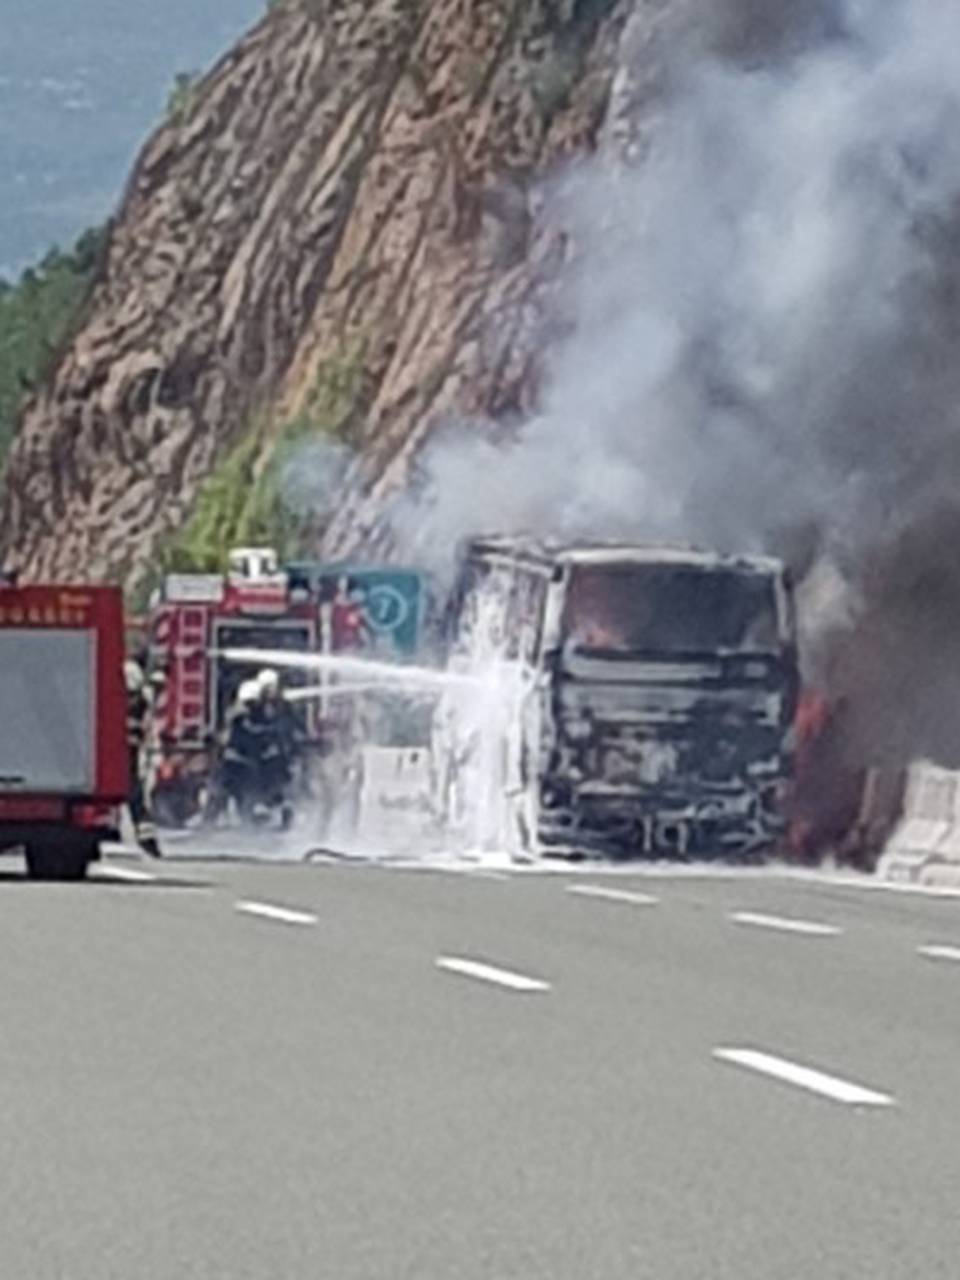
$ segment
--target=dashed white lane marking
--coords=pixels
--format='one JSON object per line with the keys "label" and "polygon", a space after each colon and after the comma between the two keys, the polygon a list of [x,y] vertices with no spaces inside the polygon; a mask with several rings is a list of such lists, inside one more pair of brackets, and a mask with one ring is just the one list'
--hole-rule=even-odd
{"label": "dashed white lane marking", "polygon": [[930,959],[960,962],[960,948],[952,946],[932,944],[920,946],[916,949],[918,954]]}
{"label": "dashed white lane marking", "polygon": [[506,970],[486,963],[459,957],[440,956],[435,962],[437,967],[446,971],[495,984],[514,991],[527,993],[548,991],[551,987],[548,982]]}
{"label": "dashed white lane marking", "polygon": [[159,881],[160,877],[152,873],[130,868],[109,865],[92,868],[95,878],[107,881],[114,881],[136,883],[155,883]]}
{"label": "dashed white lane marking", "polygon": [[659,898],[655,896],[632,891],[622,890],[591,884],[567,884],[566,889],[567,893],[614,902],[645,906],[651,906],[659,903]]}
{"label": "dashed white lane marking", "polygon": [[841,929],[835,926],[800,919],[783,917],[745,911],[732,913],[729,918],[733,923],[812,936],[835,936],[841,933]]}
{"label": "dashed white lane marking", "polygon": [[287,924],[310,925],[317,923],[318,916],[310,913],[255,901],[239,901],[234,904],[235,909],[239,912]]}
{"label": "dashed white lane marking", "polygon": [[848,1105],[884,1107],[895,1105],[895,1100],[890,1096],[857,1084],[758,1050],[742,1048],[718,1048],[713,1051],[714,1058],[766,1075]]}

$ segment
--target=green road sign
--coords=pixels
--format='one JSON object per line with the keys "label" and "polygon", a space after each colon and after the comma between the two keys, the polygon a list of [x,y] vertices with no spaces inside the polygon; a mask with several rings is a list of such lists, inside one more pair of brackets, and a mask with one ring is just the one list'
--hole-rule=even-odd
{"label": "green road sign", "polygon": [[330,565],[300,562],[287,566],[292,585],[301,584],[322,600],[333,599],[345,578],[350,596],[361,608],[375,647],[406,656],[414,654],[419,646],[426,591],[424,576],[415,570],[355,565]]}

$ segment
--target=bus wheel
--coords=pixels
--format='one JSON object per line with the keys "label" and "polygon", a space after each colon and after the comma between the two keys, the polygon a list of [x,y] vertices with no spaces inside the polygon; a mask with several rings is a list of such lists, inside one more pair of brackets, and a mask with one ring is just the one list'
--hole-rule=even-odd
{"label": "bus wheel", "polygon": [[88,866],[95,852],[89,841],[66,838],[33,840],[25,850],[28,877],[40,881],[79,881],[86,877]]}

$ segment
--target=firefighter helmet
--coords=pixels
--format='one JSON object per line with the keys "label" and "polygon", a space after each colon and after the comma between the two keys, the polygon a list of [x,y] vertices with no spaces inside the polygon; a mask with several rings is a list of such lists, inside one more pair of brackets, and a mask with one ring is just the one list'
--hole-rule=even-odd
{"label": "firefighter helmet", "polygon": [[247,706],[257,701],[260,696],[260,686],[256,680],[247,680],[241,683],[238,692],[238,702],[242,705]]}
{"label": "firefighter helmet", "polygon": [[261,693],[274,693],[278,691],[280,686],[280,678],[278,672],[272,669],[264,669],[258,675],[256,682]]}
{"label": "firefighter helmet", "polygon": [[132,659],[128,659],[124,664],[124,674],[125,682],[128,693],[132,694],[136,694],[142,691],[145,683],[143,671],[139,663]]}

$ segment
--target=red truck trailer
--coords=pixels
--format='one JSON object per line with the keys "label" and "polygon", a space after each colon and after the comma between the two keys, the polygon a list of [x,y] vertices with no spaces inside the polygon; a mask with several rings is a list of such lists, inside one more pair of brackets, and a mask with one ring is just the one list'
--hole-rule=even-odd
{"label": "red truck trailer", "polygon": [[128,794],[123,602],[120,588],[0,585],[0,852],[23,848],[31,878],[77,880],[85,875],[90,862],[99,857],[101,841],[118,838],[119,811]]}

